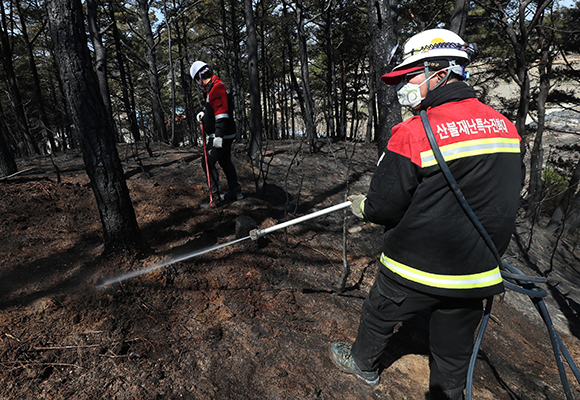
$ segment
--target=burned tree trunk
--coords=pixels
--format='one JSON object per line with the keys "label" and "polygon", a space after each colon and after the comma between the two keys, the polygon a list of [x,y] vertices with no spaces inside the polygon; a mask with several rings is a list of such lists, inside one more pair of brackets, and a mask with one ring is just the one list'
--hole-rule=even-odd
{"label": "burned tree trunk", "polygon": [[[51,131],[48,116],[44,104],[45,100],[42,94],[40,79],[34,53],[33,44],[34,38],[32,41],[29,37],[27,24],[22,7],[22,3],[18,2],[14,2],[21,22],[21,28],[22,40],[24,43],[29,60],[33,83],[34,83],[34,93],[36,100],[40,120],[42,124],[43,138],[50,146],[51,153],[58,151],[53,132]],[[44,29],[44,24],[42,28]]]}
{"label": "burned tree trunk", "polygon": [[262,118],[260,94],[259,68],[258,65],[258,46],[252,4],[252,0],[244,0],[244,10],[248,41],[248,64],[250,103],[251,114],[250,119],[250,136],[249,153],[253,163],[255,171],[257,171],[256,186],[256,191],[260,192],[263,186],[262,159]]}
{"label": "burned tree trunk", "polygon": [[551,54],[552,41],[546,34],[545,30],[541,25],[538,29],[538,35],[541,46],[541,57],[538,66],[540,81],[537,104],[538,110],[538,125],[531,154],[530,167],[530,174],[529,195],[526,216],[534,222],[538,222],[541,201],[543,194],[543,185],[542,181],[543,165],[544,162],[542,140],[545,126],[546,104],[550,88],[550,79],[553,56]]}
{"label": "burned tree trunk", "polygon": [[313,153],[317,152],[319,148],[315,124],[314,123],[314,108],[310,84],[309,73],[309,67],[307,49],[305,26],[305,19],[304,15],[305,7],[301,1],[296,1],[296,19],[301,70],[302,84],[302,92],[304,99],[304,104],[305,108],[303,118],[305,125],[306,135],[310,144],[310,152]]}
{"label": "burned tree trunk", "polygon": [[157,70],[157,61],[154,38],[149,15],[150,6],[148,0],[138,0],[138,8],[141,22],[145,37],[147,49],[147,60],[148,66],[147,73],[149,80],[149,86],[151,98],[151,104],[156,135],[158,139],[167,142],[168,140],[164,117],[163,108],[161,102],[160,85]]}
{"label": "burned tree trunk", "polygon": [[13,156],[9,149],[8,145],[4,138],[3,128],[3,124],[0,124],[0,178],[8,176],[17,172],[17,167]]}
{"label": "burned tree trunk", "polygon": [[391,49],[396,45],[397,35],[397,17],[396,12],[397,0],[369,0],[367,4],[367,9],[371,35],[371,58],[374,62],[374,69],[376,74],[375,79],[377,83],[375,96],[377,101],[378,121],[378,130],[375,135],[377,139],[378,153],[379,156],[383,153],[390,137],[391,128],[402,121],[400,107],[394,87],[386,85],[381,81],[381,76],[385,73],[388,68],[388,60]]}
{"label": "burned tree trunk", "polygon": [[86,0],[87,12],[87,19],[90,36],[94,51],[95,63],[95,67],[99,85],[100,92],[108,115],[111,120],[112,127],[115,129],[113,121],[113,115],[107,72],[107,60],[106,49],[103,43],[102,36],[98,26],[97,0]]}
{"label": "burned tree trunk", "polygon": [[469,6],[469,0],[455,0],[454,11],[451,19],[450,30],[462,37],[464,36],[465,32]]}
{"label": "burned tree trunk", "polygon": [[125,57],[123,52],[119,30],[117,26],[115,10],[112,4],[109,10],[112,23],[112,29],[114,42],[117,55],[117,60],[122,92],[122,98],[126,113],[129,120],[131,133],[134,141],[137,142],[141,141],[141,137],[140,133],[135,109],[130,99],[128,79],[127,80],[125,69]]}
{"label": "burned tree trunk", "polygon": [[4,71],[10,95],[10,98],[22,136],[24,142],[29,155],[40,154],[40,150],[34,140],[30,131],[26,116],[23,100],[18,86],[12,58],[13,58],[12,47],[9,38],[8,22],[4,8],[3,1],[0,5],[0,32],[1,56],[4,66]]}
{"label": "burned tree trunk", "polygon": [[86,168],[97,203],[102,223],[104,233],[105,251],[123,251],[136,252],[141,251],[142,241],[114,139],[114,132],[101,97],[95,71],[93,70],[85,34],[81,0],[49,0],[47,6],[51,33],[57,65],[64,87],[64,91],[80,143]]}

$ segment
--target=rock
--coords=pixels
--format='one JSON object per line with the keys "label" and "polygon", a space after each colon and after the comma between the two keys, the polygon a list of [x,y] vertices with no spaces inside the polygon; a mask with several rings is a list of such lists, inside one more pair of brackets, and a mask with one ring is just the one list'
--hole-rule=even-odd
{"label": "rock", "polygon": [[250,231],[256,228],[257,224],[255,220],[248,216],[242,215],[236,218],[235,229],[235,238],[241,238],[249,236]]}

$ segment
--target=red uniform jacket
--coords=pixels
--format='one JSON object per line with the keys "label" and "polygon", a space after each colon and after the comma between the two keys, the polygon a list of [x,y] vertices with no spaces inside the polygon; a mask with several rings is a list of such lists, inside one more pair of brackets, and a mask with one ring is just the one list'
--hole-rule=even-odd
{"label": "red uniform jacket", "polygon": [[[364,214],[368,220],[385,226],[381,258],[382,272],[402,284],[431,294],[458,297],[486,297],[502,292],[503,284],[495,258],[461,208],[435,160],[420,117],[416,116],[392,128],[391,138],[374,174],[364,206]],[[476,99],[474,91],[462,82],[456,82],[441,87],[430,93],[422,104],[428,105],[427,114],[440,149],[463,194],[492,239],[501,255],[505,252],[511,236],[519,203],[521,180],[520,138],[514,125],[504,116]]]}

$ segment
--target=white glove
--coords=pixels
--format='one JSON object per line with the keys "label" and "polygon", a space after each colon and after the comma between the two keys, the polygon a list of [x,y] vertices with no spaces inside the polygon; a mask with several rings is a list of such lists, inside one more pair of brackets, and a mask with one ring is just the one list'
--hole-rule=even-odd
{"label": "white glove", "polygon": [[213,140],[213,147],[216,148],[222,148],[223,144],[223,138],[221,137],[215,137]]}
{"label": "white glove", "polygon": [[202,111],[198,113],[196,117],[198,123],[202,124],[203,119],[204,115],[204,111]]}
{"label": "white glove", "polygon": [[362,194],[358,194],[360,195],[354,195],[349,197],[349,201],[350,199],[352,203],[351,205],[351,209],[354,215],[364,220],[365,219],[364,212],[364,203],[366,199],[366,196]]}

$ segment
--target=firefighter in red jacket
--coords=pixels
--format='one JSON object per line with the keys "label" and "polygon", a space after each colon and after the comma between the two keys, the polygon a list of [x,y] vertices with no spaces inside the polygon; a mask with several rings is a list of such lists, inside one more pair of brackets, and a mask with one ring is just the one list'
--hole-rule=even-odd
{"label": "firefighter in red jacket", "polygon": [[[197,115],[198,122],[202,124],[206,138],[207,154],[207,160],[202,159],[202,169],[207,173],[206,160],[209,172],[209,188],[211,195],[211,201],[207,204],[202,205],[203,208],[221,206],[224,200],[228,201],[244,199],[238,180],[236,170],[231,160],[231,148],[236,135],[236,127],[233,112],[234,111],[231,93],[225,84],[213,72],[209,66],[202,61],[195,61],[190,68],[190,74],[193,79],[206,93],[206,100],[205,109]],[[215,163],[220,164],[226,176],[228,187],[228,191],[220,197],[219,182],[219,174]]]}
{"label": "firefighter in red jacket", "polygon": [[[367,195],[358,195],[353,198],[352,210],[359,218],[385,226],[378,272],[373,285],[363,305],[358,333],[354,343],[333,343],[330,347],[330,358],[343,370],[353,374],[371,386],[379,385],[379,360],[397,324],[428,308],[432,311],[430,322],[430,399],[463,400],[469,361],[473,347],[474,333],[483,314],[483,299],[503,292],[502,276],[494,256],[464,212],[449,186],[434,157],[420,117],[414,116],[393,128],[391,137],[373,175]],[[403,47],[403,61],[381,79],[388,85],[397,85],[399,102],[415,111],[425,110],[442,154],[466,199],[492,239],[501,255],[506,250],[512,233],[519,201],[521,176],[520,138],[513,124],[501,114],[477,100],[475,93],[464,81],[467,76],[465,68],[470,60],[473,48],[452,32],[444,29],[435,29],[422,32],[409,39]]]}

